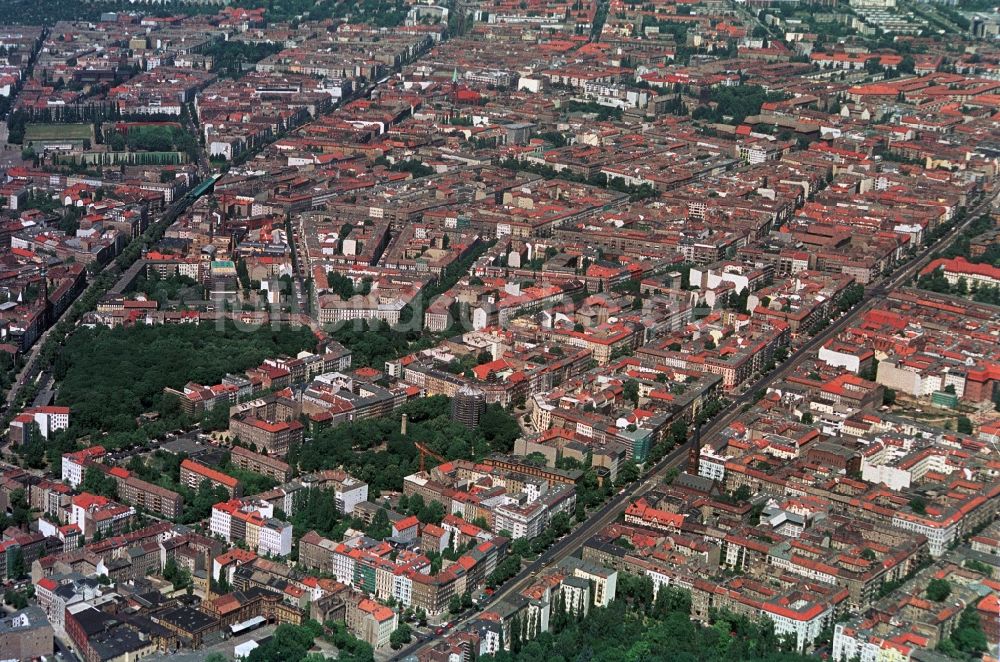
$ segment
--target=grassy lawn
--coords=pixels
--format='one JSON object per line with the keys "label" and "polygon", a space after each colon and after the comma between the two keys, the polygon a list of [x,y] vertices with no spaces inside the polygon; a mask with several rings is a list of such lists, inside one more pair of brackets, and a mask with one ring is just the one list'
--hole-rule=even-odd
{"label": "grassy lawn", "polygon": [[80,123],[76,124],[28,124],[25,129],[25,143],[35,140],[44,140],[67,139],[77,140],[90,139],[92,143],[94,139],[93,127],[91,124]]}

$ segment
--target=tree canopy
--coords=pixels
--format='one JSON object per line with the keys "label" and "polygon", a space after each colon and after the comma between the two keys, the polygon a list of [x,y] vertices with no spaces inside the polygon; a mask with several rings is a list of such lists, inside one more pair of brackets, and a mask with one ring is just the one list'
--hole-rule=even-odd
{"label": "tree canopy", "polygon": [[[490,424],[483,423],[473,431],[450,419],[450,399],[443,396],[433,396],[409,403],[389,416],[352,422],[316,432],[312,442],[297,451],[297,459],[300,469],[307,472],[343,466],[348,472],[369,483],[374,495],[383,490],[401,490],[403,477],[418,470],[419,454],[413,442],[419,441],[435,452],[449,459],[467,459],[480,458],[493,451],[509,451],[519,432],[517,424],[500,406],[487,407]],[[400,420],[403,413],[408,415],[408,434],[404,437],[400,430]]]}
{"label": "tree canopy", "polygon": [[988,650],[988,641],[984,632],[979,614],[974,603],[965,609],[959,619],[958,625],[952,632],[949,638],[942,640],[937,647],[939,651],[956,659],[978,659],[979,655]]}
{"label": "tree canopy", "polygon": [[934,578],[929,581],[926,590],[926,594],[929,599],[938,602],[943,602],[951,593],[951,588],[950,583],[946,580]]}
{"label": "tree canopy", "polygon": [[117,498],[117,482],[113,477],[106,474],[96,467],[92,466],[86,469],[83,480],[80,486],[81,491],[110,498]]}
{"label": "tree canopy", "polygon": [[218,74],[220,78],[230,78],[235,79],[241,77],[244,73],[243,69],[244,65],[253,64],[281,50],[283,44],[275,43],[259,42],[255,43],[232,39],[215,41],[204,53],[210,55],[214,58],[213,68]]}
{"label": "tree canopy", "polygon": [[167,325],[88,329],[83,327],[71,335],[61,353],[54,359],[54,375],[59,382],[58,403],[72,408],[72,431],[78,436],[95,432],[136,432],[135,418],[142,412],[165,407],[163,387],[181,388],[188,380],[208,385],[216,383],[227,373],[238,372],[258,365],[266,358],[283,354],[294,355],[301,350],[315,348],[315,339],[307,327],[274,329],[266,327],[246,332],[228,321],[221,329],[212,324],[190,325]]}
{"label": "tree canopy", "polygon": [[580,605],[566,605],[555,599],[550,618],[550,631],[531,639],[520,634],[528,625],[523,623],[512,624],[511,649],[483,659],[499,662],[570,662],[576,660],[590,660],[594,662],[618,662],[622,660],[656,660],[686,662],[707,662],[735,660],[763,662],[801,662],[811,659],[793,652],[794,642],[776,635],[770,622],[760,623],[726,611],[713,612],[707,625],[690,620],[690,593],[681,589],[662,587],[654,596],[652,582],[647,578],[619,575],[618,599],[605,608],[591,607],[587,616],[579,616]]}
{"label": "tree canopy", "polygon": [[305,658],[315,639],[323,635],[323,628],[319,623],[313,620],[307,620],[300,627],[286,623],[279,625],[274,634],[269,640],[252,651],[248,658],[248,662],[299,662]]}
{"label": "tree canopy", "polygon": [[767,93],[763,87],[756,85],[740,85],[732,87],[717,87],[711,88],[703,99],[705,103],[697,108],[693,114],[693,119],[700,119],[716,122],[727,120],[733,123],[740,123],[748,116],[758,114],[763,104],[768,101],[778,101],[784,98],[784,93]]}
{"label": "tree canopy", "polygon": [[[356,367],[372,367],[384,371],[386,362],[395,359],[411,350],[411,343],[416,342],[421,334],[417,331],[401,331],[390,328],[385,322],[374,321],[369,324],[366,320],[345,324],[333,332],[333,338],[352,351],[352,365]],[[347,293],[346,287],[354,287],[348,283],[341,296]]]}

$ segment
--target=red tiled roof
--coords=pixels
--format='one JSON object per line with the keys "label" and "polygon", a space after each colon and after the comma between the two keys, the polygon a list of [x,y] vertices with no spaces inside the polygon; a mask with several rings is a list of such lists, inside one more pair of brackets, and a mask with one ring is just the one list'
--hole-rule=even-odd
{"label": "red tiled roof", "polygon": [[185,459],[181,465],[181,469],[187,469],[210,480],[234,489],[238,486],[239,481],[235,478],[199,463],[190,459]]}

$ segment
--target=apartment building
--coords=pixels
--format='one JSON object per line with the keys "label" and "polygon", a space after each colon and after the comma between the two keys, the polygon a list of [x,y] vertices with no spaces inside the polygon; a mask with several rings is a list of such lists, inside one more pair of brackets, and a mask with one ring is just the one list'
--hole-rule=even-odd
{"label": "apartment building", "polygon": [[184,502],[182,495],[157,485],[140,479],[130,475],[118,481],[118,493],[120,498],[136,507],[169,519],[176,519],[182,514]]}
{"label": "apartment building", "polygon": [[300,444],[303,437],[304,427],[298,420],[282,421],[268,421],[250,416],[238,415],[230,419],[229,430],[230,434],[243,442],[266,450],[269,455],[282,457],[286,454],[290,444]]}
{"label": "apartment building", "polygon": [[263,556],[285,557],[292,553],[292,524],[273,518],[273,507],[266,502],[258,502],[247,500],[233,499],[213,505],[210,521],[210,531],[220,536],[228,542],[245,542],[248,547]]}
{"label": "apartment building", "polygon": [[281,483],[287,482],[291,477],[291,467],[286,463],[276,458],[254,452],[240,446],[233,446],[230,452],[230,460],[233,465],[240,469],[268,476]]}
{"label": "apartment building", "polygon": [[61,481],[76,489],[82,482],[88,461],[95,462],[105,454],[105,449],[101,446],[93,446],[79,451],[63,454],[61,464]]}
{"label": "apartment building", "polygon": [[499,506],[494,509],[494,528],[499,531],[509,531],[512,539],[531,538],[538,536],[547,520],[545,506],[538,500],[530,503],[512,503]]}
{"label": "apartment building", "polygon": [[69,428],[70,412],[69,407],[45,406],[25,408],[11,423],[10,436],[13,443],[21,444],[30,440],[35,429],[41,437],[47,440],[53,433]]}
{"label": "apartment building", "polygon": [[315,531],[309,531],[299,539],[299,563],[305,568],[312,568],[324,572],[335,574],[334,565],[334,554],[338,546],[336,542],[322,537]]}
{"label": "apartment building", "polygon": [[350,632],[376,649],[388,645],[390,636],[398,625],[398,616],[395,611],[370,599],[359,595],[346,600],[345,620],[347,628]]}
{"label": "apartment building", "polygon": [[70,512],[70,524],[76,525],[87,538],[104,537],[120,534],[135,515],[135,509],[115,502],[101,496],[88,493],[83,493],[72,498]]}
{"label": "apartment building", "polygon": [[344,515],[351,514],[357,505],[368,500],[368,484],[341,470],[325,470],[303,476],[298,480],[306,487],[314,487],[334,492],[337,511]]}
{"label": "apartment building", "polygon": [[222,487],[232,497],[237,498],[242,496],[242,484],[237,479],[189,458],[185,458],[181,463],[179,476],[180,482],[190,489],[197,491],[204,480],[208,480],[213,487]]}

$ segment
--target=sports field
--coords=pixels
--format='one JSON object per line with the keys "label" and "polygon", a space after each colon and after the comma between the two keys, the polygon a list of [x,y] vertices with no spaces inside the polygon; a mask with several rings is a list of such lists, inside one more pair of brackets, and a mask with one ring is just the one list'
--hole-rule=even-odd
{"label": "sports field", "polygon": [[51,124],[26,124],[24,140],[25,144],[34,141],[61,140],[79,140],[88,139],[94,142],[93,125],[85,123],[74,123],[68,124],[55,123]]}

